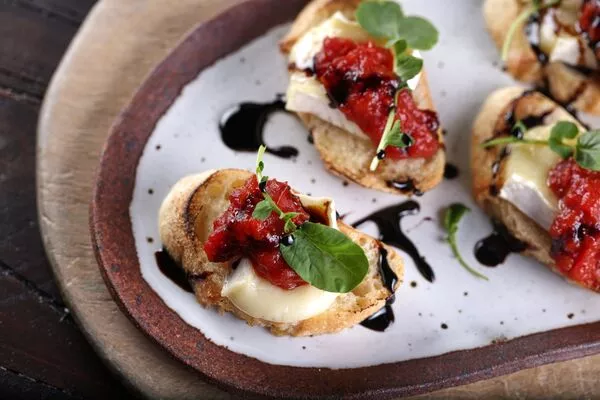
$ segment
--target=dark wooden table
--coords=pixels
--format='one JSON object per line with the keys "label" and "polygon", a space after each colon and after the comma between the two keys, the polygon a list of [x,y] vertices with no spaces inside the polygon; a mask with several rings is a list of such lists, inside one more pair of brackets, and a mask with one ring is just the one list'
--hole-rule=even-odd
{"label": "dark wooden table", "polygon": [[0,399],[109,399],[126,398],[131,396],[102,363],[80,331],[63,303],[45,255],[38,227],[36,204],[35,174],[36,124],[42,100],[49,81],[67,47],[95,0],[0,0]]}

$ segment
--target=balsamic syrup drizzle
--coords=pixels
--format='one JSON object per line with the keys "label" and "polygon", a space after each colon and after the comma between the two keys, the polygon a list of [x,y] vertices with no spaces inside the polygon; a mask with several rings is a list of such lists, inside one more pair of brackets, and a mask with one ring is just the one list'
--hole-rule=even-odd
{"label": "balsamic syrup drizzle", "polygon": [[167,251],[163,248],[155,253],[155,258],[158,266],[161,272],[168,278],[182,289],[189,293],[193,293],[193,289],[188,279],[186,272],[175,262]]}
{"label": "balsamic syrup drizzle", "polygon": [[449,180],[457,178],[459,175],[459,169],[455,166],[449,163],[446,163],[444,170],[444,178]]}
{"label": "balsamic syrup drizzle", "polygon": [[480,264],[490,267],[496,267],[504,262],[510,253],[519,253],[527,249],[527,245],[510,234],[506,227],[499,222],[494,220],[493,222],[494,231],[487,237],[482,239],[476,243],[474,250],[474,255]]}
{"label": "balsamic syrup drizzle", "polygon": [[379,232],[379,239],[386,244],[397,247],[410,256],[413,260],[422,276],[431,283],[435,280],[435,275],[433,270],[410,239],[406,235],[402,230],[401,225],[402,219],[406,216],[419,214],[420,208],[419,204],[416,201],[410,200],[405,202],[382,209],[354,223],[353,227],[357,228],[366,222],[371,221],[377,225]]}
{"label": "balsamic syrup drizzle", "polygon": [[[257,103],[247,102],[238,104],[225,112],[220,120],[219,127],[222,140],[226,146],[235,151],[256,152],[261,145],[265,145],[263,136],[265,124],[266,124],[270,115],[276,112],[285,111],[285,102],[282,96],[278,95],[275,101],[268,103]],[[282,158],[290,158],[295,157],[299,154],[297,149],[291,146],[271,147],[267,147],[266,152]]]}
{"label": "balsamic syrup drizzle", "polygon": [[379,246],[379,272],[383,283],[387,290],[392,294],[387,298],[385,306],[372,315],[368,318],[361,322],[361,325],[369,329],[382,332],[387,329],[395,320],[394,312],[391,306],[395,300],[395,287],[398,281],[398,278],[396,274],[391,268],[387,260],[388,252],[383,246]]}

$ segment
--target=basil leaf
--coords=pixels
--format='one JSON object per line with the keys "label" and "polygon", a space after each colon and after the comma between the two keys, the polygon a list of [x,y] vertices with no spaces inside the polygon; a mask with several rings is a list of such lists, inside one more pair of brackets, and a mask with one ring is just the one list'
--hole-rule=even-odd
{"label": "basil leaf", "polygon": [[423,60],[419,58],[415,57],[411,55],[403,54],[404,55],[397,56],[395,62],[395,73],[400,77],[402,81],[406,82],[414,77],[419,74],[423,66]]}
{"label": "basil leaf", "polygon": [[363,249],[352,241],[345,235],[339,231],[322,224],[307,222],[294,232],[294,242],[290,245],[281,245],[280,250],[283,257],[288,264],[303,280],[324,291],[339,293],[348,293],[360,284],[366,275],[369,267],[368,261]]}
{"label": "basil leaf", "polygon": [[596,171],[600,171],[600,130],[594,130],[582,134],[579,138],[577,144],[574,158],[577,163],[584,168]]}
{"label": "basil leaf", "polygon": [[573,147],[563,144],[563,139],[571,139],[575,138],[579,134],[579,130],[575,124],[571,122],[564,121],[560,121],[552,128],[548,143],[551,150],[558,154],[563,158],[569,158],[573,153]]}
{"label": "basil leaf", "polygon": [[398,29],[396,33],[397,37],[404,39],[407,43],[409,48],[421,50],[430,50],[437,44],[439,37],[439,33],[432,23],[422,17],[414,16],[409,16],[401,19],[398,25]]}
{"label": "basil leaf", "polygon": [[389,41],[386,45],[388,47],[392,49],[396,56],[400,56],[401,55],[406,51],[408,47],[407,42],[403,39],[394,39]]}
{"label": "basil leaf", "polygon": [[252,217],[259,220],[263,221],[267,219],[271,214],[272,213],[277,211],[272,207],[272,205],[270,201],[266,199],[263,200],[257,204],[252,214]]}
{"label": "basil leaf", "polygon": [[376,37],[397,38],[398,24],[403,17],[402,7],[398,3],[391,1],[363,1],[356,10],[356,19],[362,27],[370,34]]}
{"label": "basil leaf", "polygon": [[455,203],[448,207],[444,215],[444,227],[448,234],[447,240],[451,247],[452,252],[459,262],[461,266],[473,275],[481,279],[488,280],[486,276],[480,273],[468,265],[460,253],[456,241],[456,234],[458,231],[459,222],[467,212],[471,212],[469,208],[459,203]]}

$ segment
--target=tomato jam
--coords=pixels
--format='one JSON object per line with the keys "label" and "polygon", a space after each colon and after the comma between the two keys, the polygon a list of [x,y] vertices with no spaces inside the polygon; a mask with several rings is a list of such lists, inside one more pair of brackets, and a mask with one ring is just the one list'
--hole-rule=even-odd
{"label": "tomato jam", "polygon": [[560,200],[559,207],[559,214],[551,226],[550,233],[553,239],[552,254],[559,269],[571,279],[593,290],[600,290],[600,173],[582,168],[571,158],[560,162],[549,173],[548,183],[551,189]]}
{"label": "tomato jam", "polygon": [[[252,214],[257,204],[264,199],[255,176],[253,176],[240,188],[232,192],[229,198],[230,204],[228,208],[213,224],[213,231],[203,246],[208,258],[212,262],[223,262],[244,257],[251,259],[254,270],[260,277],[281,288],[289,290],[307,284],[289,266],[283,258],[279,249],[279,243],[284,234],[284,222],[274,212],[264,221],[253,218]],[[310,219],[310,215],[305,211],[298,197],[291,192],[291,188],[286,184],[272,179],[267,182],[265,189],[281,210],[285,212],[295,212],[300,213],[292,221],[298,226]]]}
{"label": "tomato jam", "polygon": [[586,0],[582,7],[579,22],[579,28],[585,37],[592,49],[595,53],[596,57],[600,59],[600,0]]}
{"label": "tomato jam", "polygon": [[[380,142],[390,111],[394,106],[394,98],[400,86],[399,78],[394,71],[394,59],[392,53],[387,49],[376,45],[372,42],[356,43],[351,40],[342,38],[326,38],[322,49],[315,57],[315,74],[319,81],[323,84],[334,107],[338,108],[351,121],[357,124],[376,146]],[[401,121],[402,131],[413,137],[413,144],[403,149],[391,146],[386,149],[386,156],[393,159],[416,158],[428,158],[433,156],[439,148],[438,133],[439,123],[435,112],[418,108],[409,89],[405,88],[398,92],[396,118]]]}

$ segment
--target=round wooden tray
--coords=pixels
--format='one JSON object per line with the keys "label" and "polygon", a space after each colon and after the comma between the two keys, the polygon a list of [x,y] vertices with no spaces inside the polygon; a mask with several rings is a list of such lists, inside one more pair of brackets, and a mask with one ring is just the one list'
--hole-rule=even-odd
{"label": "round wooden tray", "polygon": [[[148,2],[141,0],[102,0],[94,9],[71,46],[56,74],[46,97],[39,125],[38,193],[41,225],[48,254],[64,296],[83,330],[102,357],[125,381],[148,398],[184,398],[223,399],[232,397],[203,382],[198,375],[172,358],[135,328],[119,310],[106,289],[93,255],[88,228],[88,207],[100,152],[113,121],[149,72],[186,33],[199,22],[209,19],[238,0],[189,0]],[[569,397],[590,397],[600,392],[600,355],[521,372],[508,376],[431,394],[429,398],[461,397],[466,398],[519,396],[545,398],[559,395]]]}

